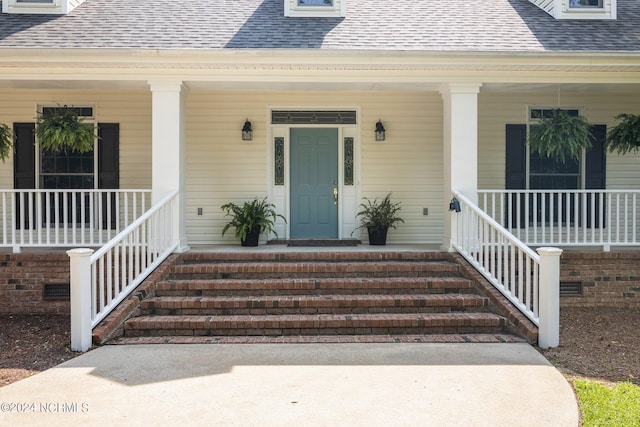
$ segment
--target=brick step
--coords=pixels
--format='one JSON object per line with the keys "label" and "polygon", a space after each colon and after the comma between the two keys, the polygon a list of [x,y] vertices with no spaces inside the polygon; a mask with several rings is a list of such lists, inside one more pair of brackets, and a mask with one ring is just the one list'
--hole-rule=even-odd
{"label": "brick step", "polygon": [[475,289],[472,280],[459,277],[397,277],[375,278],[311,278],[250,279],[225,279],[211,280],[207,279],[181,280],[166,280],[157,283],[156,296],[214,296],[271,295],[313,294],[375,294],[388,293],[392,294],[405,293],[469,293],[469,289]]}
{"label": "brick step", "polygon": [[438,251],[402,251],[384,250],[367,252],[351,251],[341,251],[337,249],[333,251],[274,252],[250,252],[248,247],[241,252],[189,252],[181,255],[181,264],[233,262],[301,262],[305,261],[324,262],[340,262],[344,261],[361,262],[406,261],[450,261],[449,253]]}
{"label": "brick step", "polygon": [[185,336],[121,337],[109,342],[109,344],[119,345],[164,344],[278,344],[340,343],[526,343],[526,339],[514,335],[498,333],[494,334],[456,334],[404,335],[300,335],[278,336]]}
{"label": "brick step", "polygon": [[301,295],[279,296],[223,297],[186,297],[182,296],[149,298],[141,301],[141,315],[263,315],[286,314],[337,314],[360,313],[399,313],[466,312],[483,311],[488,305],[488,299],[477,295],[453,294],[403,294],[385,295],[329,295],[311,296]]}
{"label": "brick step", "polygon": [[274,315],[257,316],[251,315],[219,316],[144,316],[128,319],[125,324],[125,336],[234,336],[338,335],[371,335],[440,334],[468,334],[472,333],[489,334],[502,333],[505,326],[505,318],[492,313],[398,313],[396,314],[370,314]]}
{"label": "brick step", "polygon": [[427,275],[433,277],[440,276],[450,276],[459,274],[459,266],[453,262],[443,261],[424,262],[402,261],[386,261],[382,262],[234,262],[183,264],[173,265],[169,279],[210,279],[253,278],[268,278],[317,277],[384,277],[405,276],[418,277]]}

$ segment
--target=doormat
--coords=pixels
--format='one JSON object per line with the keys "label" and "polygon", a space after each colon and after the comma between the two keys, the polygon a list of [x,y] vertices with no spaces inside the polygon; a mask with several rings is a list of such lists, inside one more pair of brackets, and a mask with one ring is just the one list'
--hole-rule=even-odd
{"label": "doormat", "polygon": [[287,247],[354,247],[361,243],[361,241],[357,239],[294,239],[287,242]]}

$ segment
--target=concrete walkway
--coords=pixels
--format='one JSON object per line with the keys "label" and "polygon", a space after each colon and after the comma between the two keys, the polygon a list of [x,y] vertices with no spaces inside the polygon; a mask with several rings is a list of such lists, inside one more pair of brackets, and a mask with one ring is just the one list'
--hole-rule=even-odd
{"label": "concrete walkway", "polygon": [[562,375],[528,344],[244,344],[240,345],[139,345],[105,346],[39,374],[0,389],[0,426],[377,426],[532,426],[577,427],[578,408],[571,388]]}

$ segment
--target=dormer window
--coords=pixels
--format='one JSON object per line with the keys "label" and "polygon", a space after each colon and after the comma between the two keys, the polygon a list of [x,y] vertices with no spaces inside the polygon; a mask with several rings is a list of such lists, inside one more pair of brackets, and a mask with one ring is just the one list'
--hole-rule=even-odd
{"label": "dormer window", "polygon": [[569,0],[569,8],[602,8],[603,4],[602,0]]}
{"label": "dormer window", "polygon": [[557,19],[594,20],[615,20],[617,16],[617,0],[529,0],[529,1]]}
{"label": "dormer window", "polygon": [[2,12],[5,13],[28,14],[66,14],[85,1],[86,0],[2,0]]}
{"label": "dormer window", "polygon": [[333,5],[333,0],[298,0],[298,5],[301,6],[323,6],[332,7]]}
{"label": "dormer window", "polygon": [[284,14],[288,17],[344,17],[346,14],[346,4],[347,0],[284,0]]}

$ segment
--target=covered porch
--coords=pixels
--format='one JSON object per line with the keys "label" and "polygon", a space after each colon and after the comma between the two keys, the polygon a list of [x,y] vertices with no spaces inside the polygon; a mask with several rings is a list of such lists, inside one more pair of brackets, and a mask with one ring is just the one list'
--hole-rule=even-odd
{"label": "covered porch", "polygon": [[[342,239],[358,237],[356,212],[362,199],[381,197],[390,192],[401,205],[405,223],[389,234],[389,244],[423,245],[462,252],[483,273],[535,319],[540,317],[538,286],[547,273],[558,278],[557,271],[541,271],[539,256],[526,246],[634,246],[636,222],[635,183],[640,176],[633,156],[602,155],[604,188],[590,188],[586,160],[571,172],[575,185],[569,189],[535,190],[530,154],[523,145],[523,188],[508,188],[507,125],[516,125],[528,131],[532,109],[576,108],[594,124],[610,126],[619,112],[638,112],[638,77],[615,69],[626,60],[613,58],[609,73],[595,72],[590,64],[575,65],[571,58],[563,58],[543,72],[533,73],[538,67],[523,58],[516,73],[495,57],[489,71],[473,71],[482,57],[458,59],[461,71],[454,78],[449,75],[448,57],[435,55],[426,62],[418,57],[383,54],[373,64],[364,52],[350,59],[340,55],[321,59],[336,63],[328,70],[316,58],[297,56],[295,65],[284,64],[266,53],[240,61],[221,55],[214,64],[197,55],[189,59],[207,72],[175,63],[169,52],[160,52],[154,57],[140,59],[145,75],[125,70],[120,76],[109,75],[109,68],[95,69],[79,81],[67,61],[52,54],[32,59],[44,66],[58,64],[60,73],[48,78],[18,66],[0,82],[7,99],[7,123],[32,122],[41,104],[95,105],[95,123],[118,124],[118,188],[93,188],[77,190],[41,188],[46,174],[38,147],[34,144],[32,188],[15,188],[20,154],[0,167],[0,183],[4,188],[1,245],[16,250],[25,247],[88,247],[94,250],[74,253],[87,261],[75,281],[94,283],[89,295],[95,303],[88,323],[94,325],[171,253],[188,251],[191,246],[235,244],[232,235],[220,236],[225,221],[220,205],[266,196],[286,219],[275,227],[280,238],[292,239],[294,181],[302,178],[292,172],[292,135],[296,129],[333,129],[336,175],[330,184],[331,193],[322,197],[335,207],[335,232],[324,237]],[[380,121],[387,131],[384,140],[376,140],[375,128]],[[242,140],[242,128],[247,120],[252,126],[252,138]],[[452,198],[463,200],[461,213],[449,209]],[[100,174],[100,155],[93,157],[93,174]],[[336,122],[322,122],[320,113],[330,113]],[[580,83],[573,83],[575,66],[581,69]],[[352,115],[352,121],[339,121],[343,111]],[[264,235],[262,243],[277,237]],[[516,275],[526,266],[530,273]],[[555,169],[549,175],[564,175]]]}

